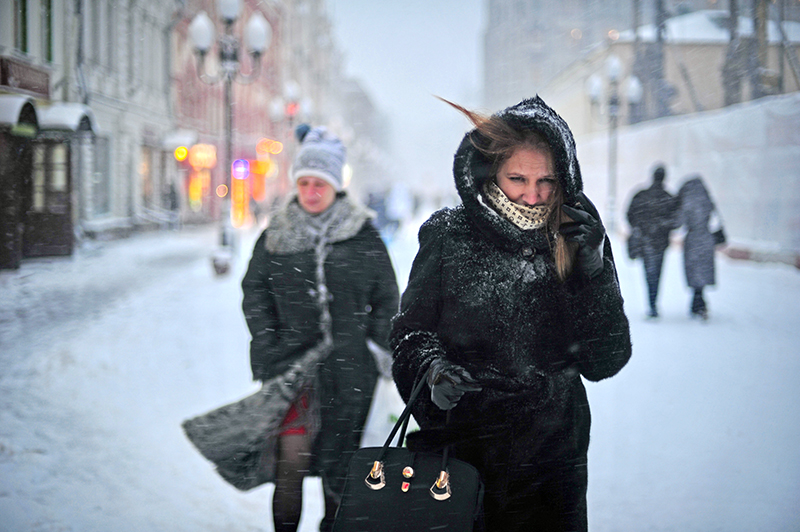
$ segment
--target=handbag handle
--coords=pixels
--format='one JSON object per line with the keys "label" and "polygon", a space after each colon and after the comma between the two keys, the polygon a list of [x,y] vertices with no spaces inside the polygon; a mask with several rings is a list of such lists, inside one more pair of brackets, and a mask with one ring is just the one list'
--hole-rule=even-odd
{"label": "handbag handle", "polygon": [[[411,408],[426,383],[430,368],[428,368],[420,380],[413,389],[405,408],[399,417],[383,446],[381,452],[369,473],[365,479],[365,483],[370,489],[379,490],[385,486],[385,475],[383,469],[383,462],[388,449],[395,435],[400,431],[397,447],[402,447],[411,414]],[[443,452],[440,472],[430,490],[431,496],[437,500],[446,500],[452,495],[449,481],[449,474],[446,467],[449,453],[449,446],[445,446]],[[446,425],[450,420],[450,409],[446,414]]]}
{"label": "handbag handle", "polygon": [[406,405],[385,442],[379,459],[383,459],[387,450],[398,431],[401,429],[397,446],[402,447],[405,436],[411,415],[411,408],[419,395],[426,382],[430,369],[428,369],[413,389]]}

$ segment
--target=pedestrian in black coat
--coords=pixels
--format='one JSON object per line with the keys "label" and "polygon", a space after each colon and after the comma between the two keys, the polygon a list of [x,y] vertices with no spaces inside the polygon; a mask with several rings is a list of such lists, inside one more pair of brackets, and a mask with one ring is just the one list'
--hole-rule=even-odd
{"label": "pedestrian in black coat", "polygon": [[342,191],[343,145],[323,128],[303,131],[303,142],[292,169],[298,192],[275,214],[257,242],[247,271],[242,281],[244,314],[252,336],[250,348],[253,379],[265,381],[284,372],[311,349],[323,348],[328,354],[315,370],[314,385],[299,397],[286,417],[278,445],[278,460],[273,501],[274,531],[296,531],[301,515],[303,477],[309,474],[322,476],[326,508],[320,530],[329,530],[339,502],[350,455],[358,449],[383,358],[386,375],[391,359],[387,348],[391,317],[397,312],[399,298],[395,275],[385,246],[371,221],[373,214]]}
{"label": "pedestrian in black coat", "polygon": [[716,214],[716,208],[700,176],[695,174],[686,180],[679,190],[678,197],[680,203],[679,222],[686,230],[683,246],[684,258],[684,267],[687,284],[693,291],[690,309],[690,316],[699,318],[704,320],[708,319],[708,310],[706,302],[703,296],[703,291],[706,286],[715,285],[715,243],[710,226],[712,216]]}
{"label": "pedestrian in black coat", "polygon": [[[461,205],[436,212],[419,230],[420,245],[390,338],[394,356],[393,375],[402,397],[407,400],[414,384],[430,369],[426,399],[416,401],[413,413],[422,430],[408,436],[411,449],[439,449],[450,443],[453,455],[476,466],[485,484],[485,524],[490,531],[586,531],[586,496],[590,414],[582,377],[595,381],[615,375],[631,356],[630,335],[610,246],[596,209],[582,193],[582,182],[572,134],[564,121],[537,96],[487,118],[459,107],[477,127],[465,136],[455,155],[454,174]],[[446,410],[450,410],[451,420],[445,427]]]}
{"label": "pedestrian in black coat", "polygon": [[676,227],[676,211],[679,203],[671,194],[664,189],[664,183],[666,172],[663,165],[657,165],[653,172],[651,186],[636,193],[632,199],[627,212],[627,218],[633,232],[637,232],[636,236],[641,242],[641,256],[643,260],[650,308],[648,314],[650,318],[658,318],[657,298],[662,270],[664,254],[669,245],[670,231]]}

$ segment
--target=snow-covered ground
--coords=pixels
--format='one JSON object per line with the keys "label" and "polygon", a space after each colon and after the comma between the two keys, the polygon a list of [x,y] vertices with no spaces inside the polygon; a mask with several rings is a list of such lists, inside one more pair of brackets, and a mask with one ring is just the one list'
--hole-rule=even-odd
{"label": "snow-covered ground", "polygon": [[[182,420],[253,392],[247,356],[248,336],[239,306],[239,283],[257,231],[243,231],[238,260],[229,276],[215,277],[208,259],[218,236],[214,228],[187,228],[181,231],[144,234],[79,249],[73,258],[26,261],[20,270],[0,273],[0,532],[70,531],[93,532],[270,531],[270,485],[242,494],[222,481],[185,438],[179,426]],[[618,245],[617,262],[634,338],[634,357],[618,377],[588,386],[594,419],[590,457],[589,514],[592,531],[773,532],[800,530],[800,452],[800,388],[795,383],[800,375],[800,271],[785,265],[748,263],[718,258],[718,288],[708,293],[712,319],[707,323],[688,320],[689,293],[684,286],[678,249],[668,250],[660,306],[664,317],[655,322],[644,320],[645,298],[641,265],[627,260]],[[364,444],[380,444],[401,404],[390,382],[381,382]],[[390,247],[401,285],[405,283],[416,248],[413,224],[397,234]],[[307,479],[303,531],[313,531],[321,514],[321,497],[318,479]]]}

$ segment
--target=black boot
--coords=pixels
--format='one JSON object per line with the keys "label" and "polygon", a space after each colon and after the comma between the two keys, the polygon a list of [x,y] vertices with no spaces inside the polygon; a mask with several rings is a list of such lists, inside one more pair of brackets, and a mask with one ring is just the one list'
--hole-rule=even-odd
{"label": "black boot", "polygon": [[697,288],[699,289],[695,289],[690,311],[691,317],[696,317],[704,320],[708,320],[708,314],[706,304],[703,297],[702,292],[702,288]]}

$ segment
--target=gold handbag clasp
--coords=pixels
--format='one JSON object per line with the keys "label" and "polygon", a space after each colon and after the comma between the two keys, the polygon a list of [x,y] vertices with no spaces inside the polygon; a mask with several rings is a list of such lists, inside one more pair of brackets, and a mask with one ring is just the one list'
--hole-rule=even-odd
{"label": "gold handbag clasp", "polygon": [[433,498],[437,500],[445,500],[451,497],[451,490],[449,480],[449,474],[443,470],[440,473],[434,484],[430,487],[430,492]]}
{"label": "gold handbag clasp", "polygon": [[367,477],[365,479],[365,483],[371,490],[381,490],[385,485],[385,474],[383,468],[383,464],[379,461],[375,461],[371,470]]}

